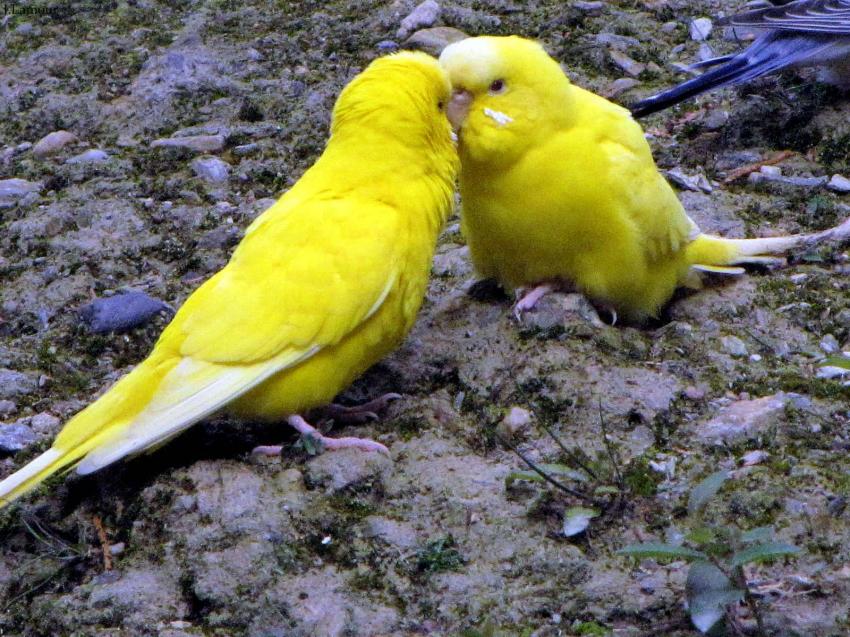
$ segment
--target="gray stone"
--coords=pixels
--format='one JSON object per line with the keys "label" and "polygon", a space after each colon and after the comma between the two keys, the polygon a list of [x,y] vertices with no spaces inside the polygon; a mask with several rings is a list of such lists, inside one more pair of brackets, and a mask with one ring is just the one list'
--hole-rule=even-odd
{"label": "gray stone", "polygon": [[639,81],[633,78],[620,78],[610,83],[604,93],[605,97],[612,98],[616,97],[629,90],[639,85]]}
{"label": "gray stone", "polygon": [[0,200],[14,200],[19,199],[30,193],[39,193],[44,186],[39,182],[32,182],[18,178],[4,179],[0,181]]}
{"label": "gray stone", "polygon": [[405,48],[412,49],[421,50],[437,57],[447,45],[468,38],[469,36],[461,30],[451,27],[435,27],[417,31],[404,41]]}
{"label": "gray stone", "polygon": [[840,193],[846,193],[850,192],[850,179],[838,174],[834,174],[826,185],[827,189]]}
{"label": "gray stone", "polygon": [[50,133],[35,143],[32,149],[33,154],[38,157],[46,157],[59,151],[67,145],[77,141],[77,136],[67,131],[61,130]]}
{"label": "gray stone", "polygon": [[0,424],[0,452],[8,454],[15,453],[24,449],[36,442],[38,438],[34,431],[22,422],[20,421],[8,425]]}
{"label": "gray stone", "polygon": [[4,417],[13,414],[17,411],[17,407],[16,403],[8,399],[0,400],[0,417]]}
{"label": "gray stone", "polygon": [[734,357],[744,357],[748,355],[748,350],[745,343],[740,338],[730,335],[721,337],[720,341],[722,349]]}
{"label": "gray stone", "polygon": [[624,72],[633,77],[637,77],[646,69],[646,65],[636,61],[624,53],[616,49],[609,50],[609,55],[614,64],[624,71]]}
{"label": "gray stone", "polygon": [[109,159],[109,155],[105,151],[98,149],[90,149],[86,151],[70,158],[65,162],[68,164],[72,164],[91,163],[107,161]]}
{"label": "gray stone", "polygon": [[31,417],[29,421],[29,426],[35,433],[43,435],[56,433],[61,423],[60,419],[53,415],[45,412],[43,412]]}
{"label": "gray stone", "polygon": [[256,143],[247,143],[249,144],[238,145],[233,148],[233,153],[238,156],[245,156],[254,153],[259,149],[259,145]]}
{"label": "gray stone", "polygon": [[416,6],[412,12],[401,21],[400,27],[397,33],[398,38],[403,39],[416,30],[433,26],[439,18],[440,12],[440,5],[434,0],[426,0]]}
{"label": "gray stone", "polygon": [[824,335],[819,344],[822,351],[828,354],[833,354],[839,351],[840,345],[837,339],[834,335],[830,334]]}
{"label": "gray stone", "polygon": [[750,400],[743,400],[734,402],[721,409],[717,415],[706,423],[698,427],[696,434],[698,438],[704,442],[713,443],[726,443],[747,439],[766,432],[784,413],[785,408],[792,396],[782,392],[776,394]]}
{"label": "gray stone", "polygon": [[577,0],[572,3],[572,7],[580,11],[593,15],[600,15],[605,6],[605,2],[597,1]]}
{"label": "gray stone", "polygon": [[146,323],[159,313],[170,308],[163,301],[153,298],[142,292],[136,291],[128,291],[110,297],[98,298],[80,309],[79,314],[81,321],[94,333],[124,332]]}
{"label": "gray stone", "polygon": [[229,164],[215,157],[200,157],[195,159],[191,163],[191,167],[195,175],[208,182],[213,183],[224,183],[228,181],[231,168]]}
{"label": "gray stone", "polygon": [[383,52],[392,52],[398,50],[399,44],[392,40],[383,40],[378,42],[375,46],[376,49]]}
{"label": "gray stone", "polygon": [[366,452],[356,449],[344,449],[324,453],[312,459],[307,465],[305,475],[305,480],[308,484],[323,487],[330,493],[337,492],[350,486],[373,480],[380,481],[383,473],[391,468],[393,462],[382,453]]}
{"label": "gray stone", "polygon": [[0,399],[9,399],[30,394],[36,391],[37,387],[37,380],[26,374],[14,370],[6,369],[0,369]]}
{"label": "gray stone", "polygon": [[434,257],[432,265],[432,273],[436,276],[440,277],[457,276],[466,276],[472,273],[472,267],[469,258],[469,250],[467,246],[457,246],[449,243],[448,246],[441,246],[440,250]]}
{"label": "gray stone", "polygon": [[692,40],[701,42],[706,40],[709,38],[713,28],[713,23],[711,19],[705,17],[693,19],[689,25],[689,32]]}
{"label": "gray stone", "polygon": [[603,32],[596,35],[594,39],[597,45],[609,47],[616,50],[623,51],[640,46],[640,41],[636,38],[607,32]]}
{"label": "gray stone", "polygon": [[163,138],[155,140],[151,143],[151,148],[179,148],[189,150],[195,152],[219,152],[225,147],[225,139],[223,135],[217,134],[215,135],[197,135],[181,137]]}
{"label": "gray stone", "polygon": [[390,545],[403,549],[409,549],[417,545],[418,540],[417,535],[414,529],[411,525],[384,517],[374,516],[368,516],[363,522],[365,527],[364,532],[367,537],[377,538]]}

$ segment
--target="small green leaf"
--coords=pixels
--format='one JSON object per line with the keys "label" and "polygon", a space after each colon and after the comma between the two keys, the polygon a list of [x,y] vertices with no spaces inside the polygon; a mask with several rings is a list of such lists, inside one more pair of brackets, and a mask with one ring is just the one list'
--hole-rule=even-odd
{"label": "small green leaf", "polygon": [[797,554],[801,552],[801,548],[785,543],[769,542],[754,546],[739,552],[733,555],[730,561],[730,566],[740,566],[748,563],[766,561],[781,557]]}
{"label": "small green leaf", "polygon": [[301,441],[305,450],[308,455],[313,456],[319,455],[324,452],[325,448],[321,438],[318,437],[311,433],[301,436]]}
{"label": "small green leaf", "polygon": [[686,596],[689,612],[692,622],[697,629],[704,633],[709,631],[725,614],[725,605],[737,601],[743,596],[743,591],[736,589],[729,578],[714,564],[703,561],[693,562],[690,568],[685,583]]}
{"label": "small green leaf", "polygon": [[707,556],[700,552],[686,547],[660,543],[643,543],[641,544],[629,545],[617,551],[615,554],[640,558],[664,558],[692,560],[705,560]]}
{"label": "small green leaf", "polygon": [[762,527],[758,527],[742,533],[740,539],[743,543],[764,542],[769,541],[774,536],[775,530],[772,526],[766,526]]}
{"label": "small green leaf", "polygon": [[708,591],[689,599],[689,613],[693,624],[701,633],[707,633],[725,614],[725,606],[740,601],[744,595],[744,591],[737,589]]}
{"label": "small green leaf", "polygon": [[612,486],[607,486],[603,485],[596,488],[593,492],[595,496],[612,495],[616,495],[620,493],[620,489],[616,487]]}
{"label": "small green leaf", "polygon": [[564,516],[563,533],[565,537],[571,537],[580,534],[588,528],[591,519],[598,516],[599,512],[595,510],[581,507],[570,507],[565,512]]}
{"label": "small green leaf", "polygon": [[688,511],[691,516],[702,510],[707,503],[720,489],[729,477],[728,471],[718,471],[708,476],[693,488],[690,495],[688,505]]}
{"label": "small green leaf", "polygon": [[545,480],[538,474],[531,471],[515,471],[507,475],[505,479],[505,488],[509,490],[515,481],[522,480],[538,482],[542,482]]}
{"label": "small green leaf", "polygon": [[823,360],[818,363],[818,367],[836,367],[844,369],[850,369],[850,358],[843,356],[830,356]]}
{"label": "small green leaf", "polygon": [[686,539],[693,543],[702,545],[710,543],[714,541],[716,537],[715,531],[709,527],[700,527],[687,534]]}
{"label": "small green leaf", "polygon": [[[583,473],[562,464],[542,464],[537,466],[545,473],[551,476],[558,476],[581,482],[587,482],[589,478]],[[516,471],[509,474],[505,479],[505,484],[506,488],[510,488],[516,480],[522,480],[540,482],[545,481],[537,472],[530,471]]]}
{"label": "small green leaf", "polygon": [[541,464],[540,467],[543,471],[551,475],[562,476],[578,482],[587,482],[589,479],[584,473],[562,464]]}

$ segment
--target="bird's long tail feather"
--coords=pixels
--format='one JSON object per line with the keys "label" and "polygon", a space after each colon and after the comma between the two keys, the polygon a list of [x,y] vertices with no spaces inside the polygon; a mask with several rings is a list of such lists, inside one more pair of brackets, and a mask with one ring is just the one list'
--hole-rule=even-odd
{"label": "bird's long tail feather", "polygon": [[0,481],[0,508],[32,489],[51,476],[63,470],[72,468],[97,446],[110,439],[133,420],[135,416],[143,410],[168,368],[174,364],[152,356],[139,365],[129,374],[116,383],[106,394],[73,417],[65,426],[51,447],[15,473]]}
{"label": "bird's long tail feather", "polygon": [[731,274],[741,274],[742,269],[728,266],[757,263],[764,264],[783,264],[785,260],[771,255],[782,254],[792,249],[812,246],[827,242],[837,242],[850,239],[850,217],[838,226],[820,232],[814,233],[747,239],[729,239],[700,233],[686,248],[686,260],[694,269]]}
{"label": "bird's long tail feather", "polygon": [[761,37],[743,52],[733,56],[723,56],[695,64],[690,69],[715,68],[669,89],[638,102],[630,107],[633,117],[640,118],[664,109],[707,91],[724,86],[742,83],[787,67],[830,58],[832,50],[836,48],[834,39],[816,37],[809,34],[794,36],[769,32]]}

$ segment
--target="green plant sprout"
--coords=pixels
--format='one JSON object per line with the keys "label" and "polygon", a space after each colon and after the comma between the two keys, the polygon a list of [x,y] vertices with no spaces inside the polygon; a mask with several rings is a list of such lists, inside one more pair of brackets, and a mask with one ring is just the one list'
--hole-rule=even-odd
{"label": "green plant sprout", "polygon": [[749,588],[745,570],[746,565],[798,554],[802,550],[794,545],[773,541],[774,529],[770,527],[761,527],[745,531],[707,522],[704,515],[707,504],[719,491],[730,477],[728,472],[720,471],[710,475],[697,484],[689,494],[688,511],[692,524],[692,530],[684,539],[690,546],[665,543],[645,543],[630,545],[619,550],[616,554],[638,558],[681,559],[691,563],[685,586],[685,596],[691,621],[700,632],[707,633],[725,619],[728,625],[737,630],[734,609],[740,601],[745,602],[756,621],[759,635],[766,635],[758,601]]}

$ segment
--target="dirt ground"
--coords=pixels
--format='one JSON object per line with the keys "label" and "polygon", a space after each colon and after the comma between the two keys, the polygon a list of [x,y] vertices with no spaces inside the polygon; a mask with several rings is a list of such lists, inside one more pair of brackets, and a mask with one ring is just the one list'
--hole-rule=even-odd
{"label": "dirt ground", "polygon": [[[342,431],[384,441],[393,458],[346,451],[310,456],[285,428],[214,418],[155,453],[84,478],[58,478],[0,514],[0,635],[320,636],[423,635],[694,635],[683,605],[686,563],[623,558],[614,551],[635,541],[673,541],[688,532],[687,493],[701,478],[722,468],[736,472],[706,514],[721,526],[775,526],[778,539],[801,547],[799,556],[749,568],[770,635],[835,636],[850,634],[849,386],[816,373],[826,355],[850,349],[850,265],[846,245],[793,256],[789,267],[719,282],[676,299],[663,319],[647,327],[595,325],[580,297],[553,294],[519,324],[505,296],[467,294],[475,278],[455,216],[442,234],[424,310],[405,344],[339,398],[349,404],[390,390],[403,394],[380,422]],[[169,317],[168,309],[128,333],[93,334],[77,310],[92,300],[132,288],[177,307],[200,282],[224,264],[245,227],[309,166],[324,146],[331,105],[340,88],[371,60],[404,40],[397,32],[414,1],[276,2],[269,0],[140,0],[75,6],[63,15],[7,15],[0,28],[0,180],[0,201],[0,475],[6,475],[46,448],[63,422],[144,357]],[[843,197],[814,177],[850,174],[850,105],[839,91],[816,83],[805,70],[708,95],[645,121],[660,167],[704,180],[680,197],[702,229],[734,236],[817,230],[850,215]],[[475,35],[516,33],[540,39],[578,83],[626,104],[682,78],[673,65],[740,48],[715,18],[742,9],[740,1],[636,0],[593,2],[443,1],[436,23]],[[580,502],[540,483],[505,480],[525,465],[504,438],[535,462],[565,461],[544,425],[602,476],[623,475],[622,506],[593,521],[588,532],[568,539],[562,532],[563,511]],[[724,181],[733,170],[784,150],[794,151],[780,166],[785,179]],[[250,448],[283,438],[287,445],[281,459],[252,459]],[[692,40],[687,22],[709,16],[715,26],[706,42]],[[617,453],[606,452],[603,424]]]}

